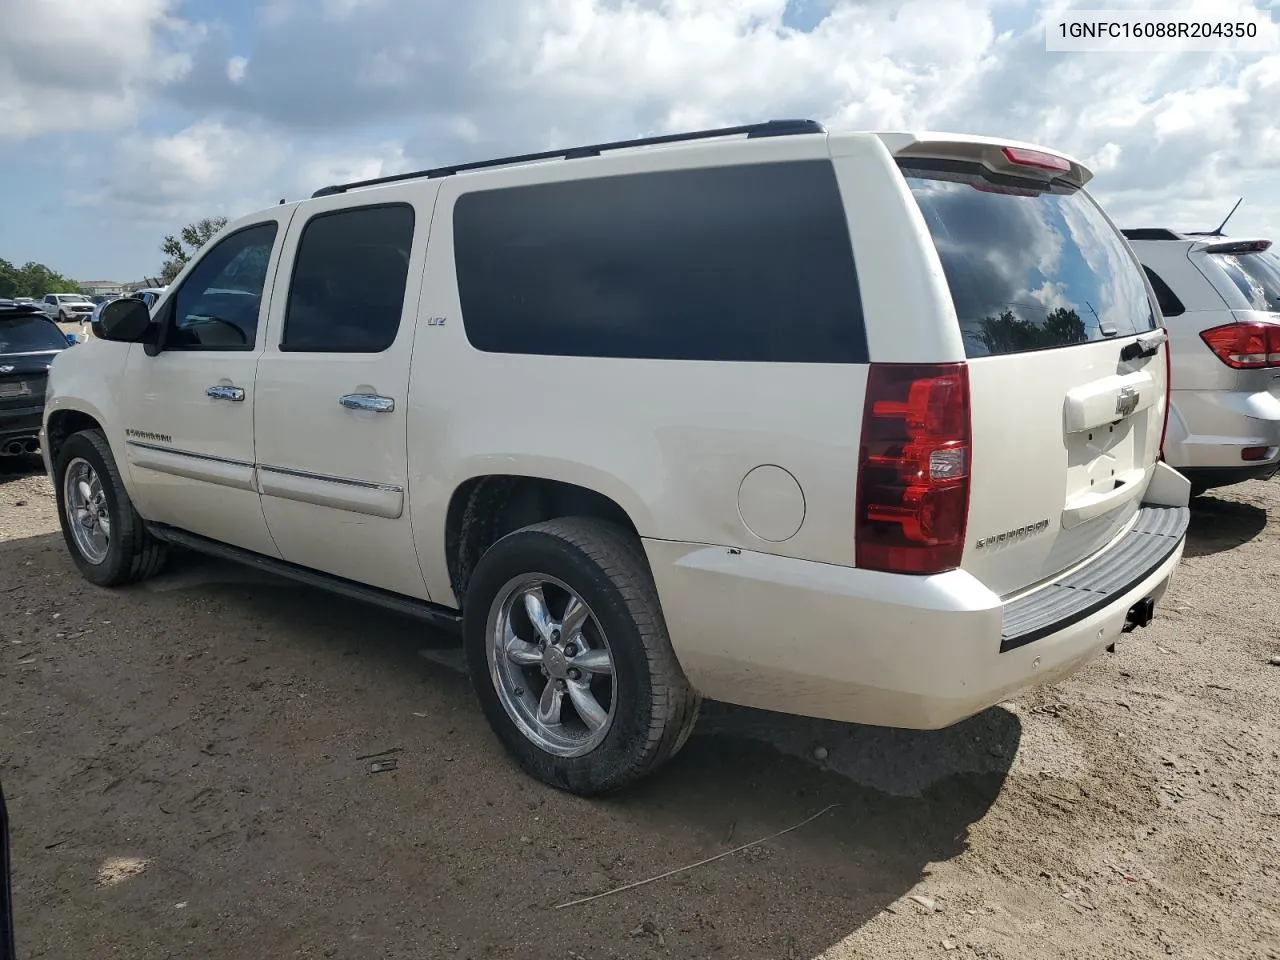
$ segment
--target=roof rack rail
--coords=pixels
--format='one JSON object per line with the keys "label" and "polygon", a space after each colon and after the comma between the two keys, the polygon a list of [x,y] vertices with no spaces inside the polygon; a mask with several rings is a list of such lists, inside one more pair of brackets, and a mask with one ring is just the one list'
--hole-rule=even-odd
{"label": "roof rack rail", "polygon": [[826,133],[825,127],[819,122],[809,119],[784,119],[730,127],[703,130],[588,145],[564,149],[499,158],[386,176],[343,184],[326,186],[313,193],[312,198],[341,194],[351,189],[421,178],[435,179],[466,171],[555,159],[575,159],[598,156],[606,151],[739,135],[745,135],[747,139],[756,138]]}
{"label": "roof rack rail", "polygon": [[1138,228],[1134,229],[1122,229],[1122,235],[1129,240],[1180,240],[1185,239],[1182,235],[1166,228]]}

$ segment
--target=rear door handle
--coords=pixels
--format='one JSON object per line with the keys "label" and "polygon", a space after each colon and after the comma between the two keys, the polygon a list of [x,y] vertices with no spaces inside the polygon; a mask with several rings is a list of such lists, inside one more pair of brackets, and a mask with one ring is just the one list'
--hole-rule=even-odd
{"label": "rear door handle", "polygon": [[348,394],[339,398],[339,403],[346,408],[351,409],[379,413],[389,413],[394,411],[395,404],[392,398],[371,394]]}
{"label": "rear door handle", "polygon": [[218,399],[236,402],[242,402],[245,398],[245,391],[241,388],[235,386],[225,385],[214,385],[208,387],[206,391],[207,396],[213,399]]}

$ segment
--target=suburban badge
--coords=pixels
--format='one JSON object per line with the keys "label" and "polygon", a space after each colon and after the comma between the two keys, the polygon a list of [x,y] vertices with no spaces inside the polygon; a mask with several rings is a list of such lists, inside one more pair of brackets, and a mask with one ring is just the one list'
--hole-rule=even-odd
{"label": "suburban badge", "polygon": [[978,539],[975,544],[976,549],[992,546],[997,546],[1025,539],[1043,532],[1048,529],[1049,523],[1047,518],[1036,523],[1017,528],[1006,532]]}

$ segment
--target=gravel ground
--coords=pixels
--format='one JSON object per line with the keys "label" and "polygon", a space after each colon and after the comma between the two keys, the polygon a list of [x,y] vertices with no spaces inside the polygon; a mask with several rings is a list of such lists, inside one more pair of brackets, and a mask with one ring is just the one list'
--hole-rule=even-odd
{"label": "gravel ground", "polygon": [[[64,554],[51,490],[37,463],[6,464],[0,477],[0,776],[10,800],[19,950],[23,958],[307,957],[820,958],[1280,957],[1280,668],[1268,662],[1280,652],[1280,482],[1243,484],[1197,502],[1187,557],[1156,621],[1066,683],[1018,698],[947,731],[919,733],[853,727],[712,705],[680,758],[638,788],[606,801],[583,801],[540,786],[511,767],[488,732],[446,639],[390,614],[188,556],[154,582],[111,593],[83,583]],[[556,906],[701,860],[794,825],[833,804],[838,806],[789,834],[678,875],[575,907]],[[386,751],[396,768],[372,773],[370,755]]]}

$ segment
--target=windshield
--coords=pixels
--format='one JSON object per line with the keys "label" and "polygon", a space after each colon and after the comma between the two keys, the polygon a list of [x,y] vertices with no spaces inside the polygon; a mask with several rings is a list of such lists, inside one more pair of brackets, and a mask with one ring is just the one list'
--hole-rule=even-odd
{"label": "windshield", "polygon": [[1252,309],[1270,312],[1280,312],[1280,257],[1269,251],[1265,252],[1238,254],[1210,254],[1210,259],[1219,264],[1246,299]]}
{"label": "windshield", "polygon": [[90,302],[87,297],[80,295],[59,295],[58,299],[62,302],[70,302],[74,303],[85,302]]}
{"label": "windshield", "polygon": [[68,345],[66,337],[55,324],[41,316],[4,317],[0,315],[0,354],[16,354],[65,349]]}
{"label": "windshield", "polygon": [[1050,349],[1149,331],[1155,327],[1156,318],[1141,271],[1121,237],[1086,192],[1065,184],[1044,185],[1025,180],[994,176],[969,164],[935,162],[903,167],[903,173],[921,211],[941,259],[963,335],[966,355],[972,358]]}

